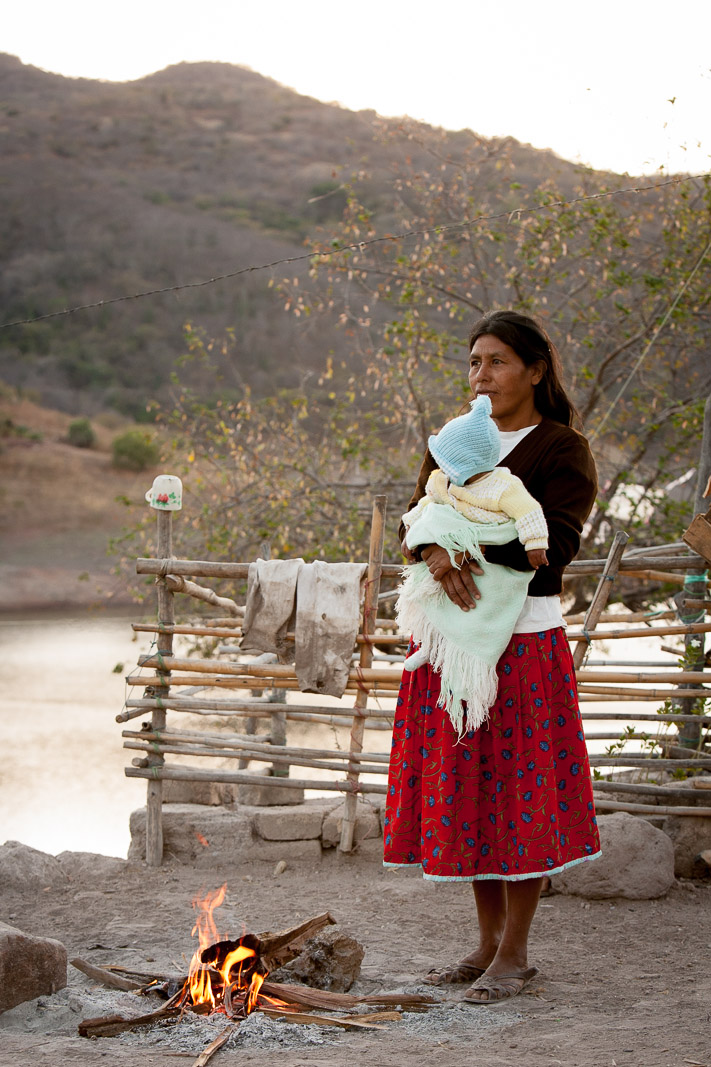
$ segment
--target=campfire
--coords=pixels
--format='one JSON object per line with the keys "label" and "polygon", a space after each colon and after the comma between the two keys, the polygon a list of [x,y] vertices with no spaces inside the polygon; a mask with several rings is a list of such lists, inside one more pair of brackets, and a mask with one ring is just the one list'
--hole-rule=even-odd
{"label": "campfire", "polygon": [[225,883],[220,889],[202,899],[196,896],[192,906],[199,912],[191,934],[198,937],[199,943],[190,964],[189,973],[178,1000],[179,1007],[206,1008],[211,1012],[222,1012],[232,1019],[244,1018],[257,1007],[259,992],[269,972],[260,954],[260,940],[255,934],[246,934],[236,941],[220,938],[214,918],[214,911],[224,903],[227,887]]}
{"label": "campfire", "polygon": [[[87,1037],[113,1037],[125,1031],[166,1022],[177,1023],[189,1013],[225,1017],[227,1027],[201,1054],[195,1062],[203,1067],[212,1055],[229,1040],[244,1019],[256,1010],[271,1018],[288,1022],[353,1029],[381,1029],[384,1022],[400,1019],[402,1010],[424,1011],[433,1003],[431,998],[415,994],[385,993],[361,997],[301,985],[268,981],[268,974],[298,956],[309,940],[336,920],[327,912],[278,933],[268,932],[258,935],[245,931],[237,941],[219,933],[213,913],[224,903],[227,887],[223,886],[215,892],[193,901],[197,916],[192,932],[199,940],[186,975],[147,974],[119,966],[99,967],[77,958],[71,961],[76,968],[106,986],[143,996],[158,995],[164,999],[162,1006],[148,1014],[131,1017],[113,1015],[83,1020],[78,1027],[79,1035]],[[314,1007],[329,1014],[312,1014]]]}

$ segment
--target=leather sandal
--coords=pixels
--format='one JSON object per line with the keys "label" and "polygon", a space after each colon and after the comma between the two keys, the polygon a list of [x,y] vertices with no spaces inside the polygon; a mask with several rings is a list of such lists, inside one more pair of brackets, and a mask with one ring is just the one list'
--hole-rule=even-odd
{"label": "leather sandal", "polygon": [[[465,993],[462,999],[466,1003],[478,1006],[496,1003],[517,996],[531,981],[539,973],[537,968],[530,968],[520,974],[502,975],[495,975],[483,974]],[[484,999],[475,995],[480,991],[488,994]]]}
{"label": "leather sandal", "polygon": [[430,970],[423,980],[428,984],[436,986],[442,986],[451,984],[470,983],[474,982],[484,975],[484,968],[461,962],[439,970],[435,968]]}

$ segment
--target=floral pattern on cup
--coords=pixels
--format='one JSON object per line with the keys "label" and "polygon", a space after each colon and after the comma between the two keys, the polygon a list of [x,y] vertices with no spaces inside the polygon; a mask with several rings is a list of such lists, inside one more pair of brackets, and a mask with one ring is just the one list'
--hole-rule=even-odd
{"label": "floral pattern on cup", "polygon": [[146,492],[145,498],[152,508],[167,511],[178,510],[182,509],[182,481],[175,475],[158,475],[154,480],[152,488]]}

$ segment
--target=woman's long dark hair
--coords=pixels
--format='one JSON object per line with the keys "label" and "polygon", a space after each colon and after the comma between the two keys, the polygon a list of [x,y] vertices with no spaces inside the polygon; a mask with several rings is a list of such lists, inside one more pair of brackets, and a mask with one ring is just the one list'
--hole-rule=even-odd
{"label": "woman's long dark hair", "polygon": [[469,335],[469,352],[477,339],[485,335],[492,335],[512,349],[527,366],[540,362],[544,364],[545,370],[541,380],[534,388],[535,408],[542,415],[567,426],[580,425],[580,416],[566,392],[562,380],[562,365],[557,349],[543,328],[534,319],[516,312],[503,310],[491,312],[475,323]]}

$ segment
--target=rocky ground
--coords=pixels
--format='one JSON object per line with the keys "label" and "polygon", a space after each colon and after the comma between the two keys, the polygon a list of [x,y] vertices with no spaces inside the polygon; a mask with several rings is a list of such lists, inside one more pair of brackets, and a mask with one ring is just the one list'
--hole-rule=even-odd
{"label": "rocky ground", "polygon": [[[251,1018],[211,1063],[271,1067],[277,1056],[280,1067],[337,1064],[353,1059],[386,1067],[433,1059],[450,1067],[520,1067],[628,1067],[688,1067],[711,1064],[711,994],[710,949],[711,882],[680,880],[659,900],[590,900],[557,893],[542,900],[533,932],[531,960],[541,971],[523,996],[491,1008],[459,1005],[460,987],[447,989],[437,1007],[425,1015],[410,1014],[378,1031],[335,1031]],[[321,860],[292,858],[279,874],[274,862],[225,860],[210,870],[172,862],[158,869],[74,853],[64,858],[62,878],[40,877],[32,887],[0,878],[0,919],[27,932],[61,940],[71,958],[78,956],[99,965],[118,964],[144,970],[183,970],[192,952],[193,895],[227,881],[228,897],[220,912],[222,933],[279,929],[326,910],[366,948],[361,976],[354,991],[423,990],[422,976],[433,966],[458,958],[475,939],[475,922],[469,886],[424,883],[417,872],[385,871],[375,856],[342,857],[330,849]],[[16,1007],[0,1017],[0,1061],[4,1067],[62,1067],[110,1062],[122,1066],[191,1064],[224,1023],[184,1024],[94,1041],[79,1037],[75,1028],[82,1017],[125,1011],[132,994],[108,993],[70,966],[68,990]]]}

